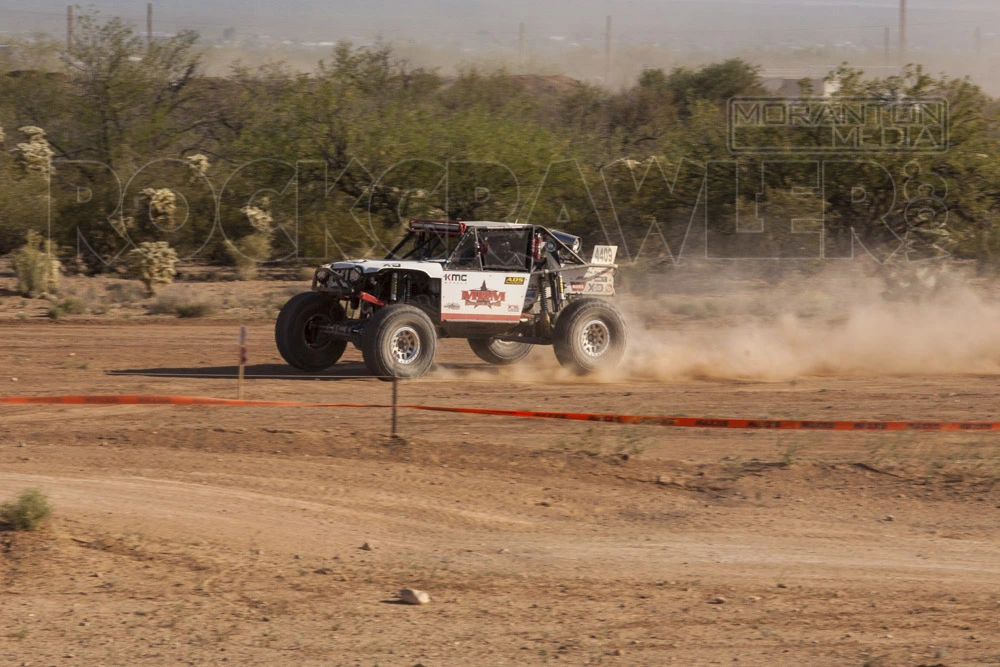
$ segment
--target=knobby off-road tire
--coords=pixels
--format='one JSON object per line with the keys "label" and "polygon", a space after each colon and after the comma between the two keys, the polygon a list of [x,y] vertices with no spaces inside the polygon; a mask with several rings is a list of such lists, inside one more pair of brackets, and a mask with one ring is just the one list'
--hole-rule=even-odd
{"label": "knobby off-road tire", "polygon": [[491,338],[472,338],[468,340],[471,349],[481,360],[496,365],[509,365],[521,360],[530,353],[532,345],[513,341],[504,341]]}
{"label": "knobby off-road tire", "polygon": [[365,325],[362,343],[363,358],[370,373],[382,380],[388,380],[394,377],[411,378],[422,376],[431,368],[436,351],[437,333],[433,323],[424,311],[416,307],[403,304],[384,306],[370,318]]}
{"label": "knobby off-road tire", "polygon": [[554,337],[554,351],[560,364],[578,374],[586,374],[614,368],[620,363],[625,351],[627,337],[625,321],[619,311],[607,301],[594,298],[584,298],[572,302],[559,314],[555,324]]}
{"label": "knobby off-road tire", "polygon": [[338,340],[316,331],[317,327],[334,323],[344,319],[345,312],[339,301],[329,296],[315,292],[304,292],[293,297],[281,308],[275,326],[275,341],[280,354],[287,363],[300,370],[312,372],[324,370],[335,364],[342,356],[346,348],[347,342],[343,340]]}

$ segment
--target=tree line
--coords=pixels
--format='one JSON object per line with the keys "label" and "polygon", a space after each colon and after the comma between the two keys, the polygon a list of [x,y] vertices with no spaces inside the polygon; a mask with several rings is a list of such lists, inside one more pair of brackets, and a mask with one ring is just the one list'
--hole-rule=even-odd
{"label": "tree line", "polygon": [[937,151],[860,151],[848,145],[829,155],[830,128],[755,119],[745,135],[769,149],[766,153],[733,153],[733,100],[767,98],[759,68],[735,58],[701,67],[645,71],[632,86],[613,91],[561,77],[542,77],[468,68],[448,77],[397,58],[390,45],[339,45],[309,73],[276,62],[254,68],[235,62],[225,77],[206,76],[196,33],[188,31],[149,43],[130,25],[92,13],[79,18],[72,50],[41,38],[12,45],[0,59],[0,254],[22,246],[30,229],[45,234],[65,257],[79,257],[89,271],[104,271],[142,242],[167,242],[181,258],[226,263],[309,261],[378,252],[395,241],[408,217],[531,221],[582,235],[589,242],[621,244],[620,261],[671,263],[686,257],[836,259],[867,252],[881,260],[959,257],[992,269],[1000,259],[1000,239],[993,232],[1000,199],[999,104],[969,80],[929,74],[916,65],[888,77],[871,78],[845,64],[829,76],[840,88],[827,99],[803,80],[800,90],[804,107],[861,100],[944,105],[947,146]]}

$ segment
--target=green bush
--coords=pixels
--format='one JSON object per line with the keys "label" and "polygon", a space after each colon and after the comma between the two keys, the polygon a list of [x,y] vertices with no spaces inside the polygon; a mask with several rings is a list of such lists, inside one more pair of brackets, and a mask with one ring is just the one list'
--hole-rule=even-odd
{"label": "green bush", "polygon": [[58,288],[61,265],[53,253],[51,241],[43,239],[42,235],[34,230],[28,230],[26,237],[26,243],[14,254],[13,265],[18,281],[18,290],[27,296],[36,296],[48,292],[53,292]]}
{"label": "green bush", "polygon": [[34,531],[52,514],[52,506],[45,494],[40,489],[25,489],[18,497],[16,501],[4,503],[0,508],[0,521],[9,525],[13,530],[22,531]]}

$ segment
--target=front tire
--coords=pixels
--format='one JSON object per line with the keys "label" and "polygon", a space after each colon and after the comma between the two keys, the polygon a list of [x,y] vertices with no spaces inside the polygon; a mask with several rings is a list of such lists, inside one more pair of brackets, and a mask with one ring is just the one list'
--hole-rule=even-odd
{"label": "front tire", "polygon": [[335,323],[344,319],[345,311],[339,301],[329,296],[315,292],[305,292],[292,297],[281,309],[275,325],[275,338],[277,347],[283,359],[292,366],[304,371],[313,372],[324,370],[335,364],[343,354],[346,348],[346,341],[335,339],[318,331],[318,327]]}
{"label": "front tire", "polygon": [[553,346],[557,359],[561,365],[580,375],[614,368],[618,366],[624,354],[627,336],[625,322],[620,312],[606,301],[594,298],[585,298],[571,302],[558,316],[555,326]]}
{"label": "front tire", "polygon": [[437,334],[434,324],[422,309],[403,304],[395,304],[381,308],[366,322],[362,343],[363,358],[370,373],[382,380],[388,380],[394,377],[403,378],[415,378],[423,375],[431,368],[436,350]]}
{"label": "front tire", "polygon": [[513,341],[504,341],[493,338],[472,338],[468,340],[471,350],[482,360],[493,365],[509,365],[521,360],[530,353],[532,345]]}

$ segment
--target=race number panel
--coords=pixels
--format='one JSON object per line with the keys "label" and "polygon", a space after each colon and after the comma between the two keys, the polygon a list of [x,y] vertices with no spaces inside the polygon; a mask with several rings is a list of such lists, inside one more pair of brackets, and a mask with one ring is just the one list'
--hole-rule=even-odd
{"label": "race number panel", "polygon": [[528,285],[529,275],[524,273],[476,272],[445,272],[442,281],[441,301],[442,305],[441,321],[473,321],[490,322],[503,321],[516,322],[520,321]]}

